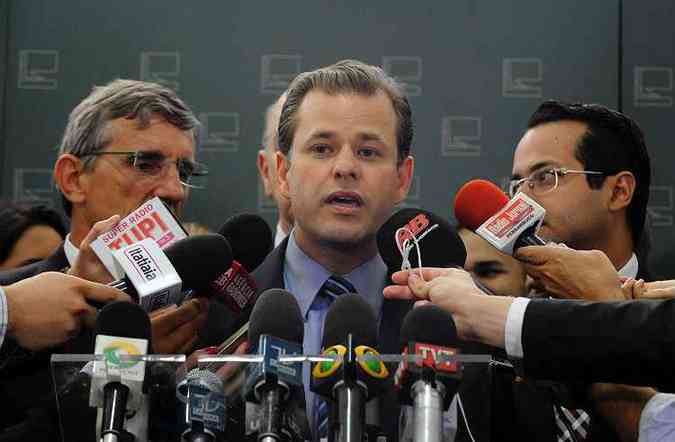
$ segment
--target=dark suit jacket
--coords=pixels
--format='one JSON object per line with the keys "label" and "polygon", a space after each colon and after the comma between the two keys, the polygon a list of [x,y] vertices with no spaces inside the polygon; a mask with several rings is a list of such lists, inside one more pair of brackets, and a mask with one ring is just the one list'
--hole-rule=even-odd
{"label": "dark suit jacket", "polygon": [[576,380],[588,382],[602,382],[657,386],[666,391],[673,392],[675,388],[672,371],[675,366],[675,300],[657,301],[593,302],[556,300],[532,300],[527,307],[524,318],[522,336],[524,354],[523,367],[526,375],[544,378],[562,380]]}
{"label": "dark suit jacket", "polygon": [[[0,403],[13,405],[5,407],[0,415],[0,442],[17,440],[52,441],[60,441],[59,421],[50,364],[51,355],[57,353],[91,353],[93,349],[92,335],[89,331],[63,345],[39,352],[31,352],[21,348],[11,338],[6,336],[0,352]],[[61,271],[69,265],[62,244],[51,256],[44,260],[16,269],[0,272],[0,285],[5,286],[48,271]],[[94,409],[78,408],[77,415],[73,414],[72,418],[83,418],[83,413],[89,413]],[[79,399],[68,406],[79,407]],[[81,394],[82,400],[88,400],[85,394]]]}
{"label": "dark suit jacket", "polygon": [[[489,398],[491,383],[487,367],[467,367],[460,388],[466,413],[469,419],[472,433],[476,441],[490,441],[490,415],[491,404]],[[382,318],[379,329],[378,351],[383,354],[398,354],[402,351],[399,340],[400,330],[404,316],[412,307],[412,302],[384,299],[382,309]],[[284,288],[283,274],[285,253],[288,241],[286,238],[252,274],[258,286],[258,295],[269,288]],[[393,376],[384,396],[380,399],[381,413],[381,426],[390,441],[398,441],[399,402],[393,387]],[[213,303],[210,315],[221,318],[211,322],[210,331],[212,338],[217,334],[213,329],[215,326],[230,333],[243,324],[250,314],[250,309],[245,315],[233,316],[224,306]],[[462,418],[458,430],[458,441],[469,440]],[[391,373],[395,373],[396,363],[388,367]]]}

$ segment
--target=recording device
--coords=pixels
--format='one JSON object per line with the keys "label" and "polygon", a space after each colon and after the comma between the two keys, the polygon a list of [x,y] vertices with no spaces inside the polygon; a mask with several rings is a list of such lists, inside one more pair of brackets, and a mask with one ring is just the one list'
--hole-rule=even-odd
{"label": "recording device", "polygon": [[519,247],[531,245],[543,245],[547,243],[536,235],[545,217],[545,209],[521,191],[510,200],[495,184],[485,180],[472,180],[463,185],[456,194],[454,205],[455,216],[459,223],[476,233],[500,251],[507,254],[512,255]]}
{"label": "recording device", "polygon": [[272,233],[268,225],[260,216],[252,214],[241,214],[230,217],[217,232],[227,239],[231,246],[234,259],[226,272],[219,275],[210,285],[210,292],[224,303],[229,309],[238,314],[245,310],[255,302],[255,296],[257,292],[257,287],[250,273],[259,266],[272,249],[273,245]]}
{"label": "recording device", "polygon": [[355,294],[345,294],[338,297],[333,303],[326,316],[322,346],[323,350],[322,355],[335,357],[330,361],[316,363],[312,368],[311,390],[327,400],[330,409],[327,433],[328,441],[351,442],[361,442],[364,436],[366,402],[379,395],[383,390],[389,373],[375,348],[377,341],[377,320],[372,309],[363,298]]}
{"label": "recording device", "polygon": [[278,362],[282,355],[301,355],[304,336],[304,326],[300,309],[293,295],[282,289],[270,289],[261,294],[251,313],[248,340],[254,347],[251,352],[262,356],[262,362],[248,365],[247,370],[247,378],[244,388],[244,398],[248,401],[257,404],[257,416],[246,416],[247,419],[257,419],[257,440],[263,442],[274,442],[286,440],[304,439],[308,434],[308,426],[306,422],[297,422],[295,413],[290,412],[290,408],[297,405],[298,401],[304,402],[304,392],[302,380],[302,363],[291,363]]}
{"label": "recording device", "polygon": [[124,428],[127,415],[138,410],[141,404],[146,370],[145,361],[137,360],[123,360],[122,355],[138,356],[146,354],[151,350],[151,325],[147,313],[138,305],[126,302],[115,302],[105,306],[98,315],[95,330],[95,354],[104,356],[104,361],[94,361],[94,366],[89,399],[90,406],[102,408],[102,417],[100,433],[102,442],[113,442],[128,440],[129,435]]}
{"label": "recording device", "polygon": [[[256,300],[258,289],[253,278],[249,273],[256,269],[265,259],[273,247],[272,233],[266,222],[259,215],[241,214],[228,219],[218,231],[225,237],[231,245],[234,259],[228,269],[217,277],[210,285],[208,292],[210,296],[221,302],[213,302],[209,308],[217,312],[209,315],[208,321],[224,317],[230,318],[225,324],[209,322],[205,328],[202,337],[205,343],[223,342],[219,346],[219,354],[230,354],[247,338],[248,324],[247,320],[252,307]],[[226,339],[229,333],[233,333]]]}
{"label": "recording device", "polygon": [[389,218],[377,232],[377,243],[379,252],[391,272],[424,266],[429,267],[463,267],[466,259],[466,248],[454,228],[445,220],[430,212],[420,209],[406,208],[398,211]]}
{"label": "recording device", "polygon": [[181,437],[182,442],[215,442],[224,440],[224,435],[227,412],[223,382],[215,373],[204,369],[194,369],[187,374],[183,383],[178,388],[178,398],[184,402],[184,422],[187,426]]}
{"label": "recording device", "polygon": [[[446,357],[458,354],[456,329],[451,315],[435,305],[424,305],[410,311],[404,319],[401,330],[401,338],[404,359],[400,363],[395,375],[395,387],[399,392],[399,399],[403,405],[413,405],[413,439],[417,442],[441,442],[443,433],[443,411],[447,410],[460,382],[462,369],[457,361],[449,361]],[[404,356],[420,356],[422,361],[411,362]]]}
{"label": "recording device", "polygon": [[[217,234],[207,234],[205,235],[191,236],[178,241],[168,247],[163,251],[175,270],[182,282],[182,290],[200,291],[204,288],[220,274],[224,265],[229,266],[232,261],[232,252],[226,239]],[[149,294],[153,302],[146,303],[139,297],[139,293],[129,277],[125,276],[124,278],[111,282],[110,286],[121,290],[130,295],[136,302],[143,303],[151,310],[167,305],[170,299],[162,298],[161,294]],[[154,256],[143,256],[148,261],[138,264],[138,272],[143,273],[142,266],[153,267]],[[125,250],[136,246],[131,246]]]}

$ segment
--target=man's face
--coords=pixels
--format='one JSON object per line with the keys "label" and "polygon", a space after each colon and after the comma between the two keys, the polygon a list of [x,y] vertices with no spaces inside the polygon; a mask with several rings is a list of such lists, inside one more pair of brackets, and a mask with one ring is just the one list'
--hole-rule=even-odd
{"label": "man's face", "polygon": [[[534,195],[525,184],[520,188],[546,209],[546,215],[539,235],[546,239],[557,242],[563,242],[572,248],[585,249],[596,247],[600,238],[605,238],[609,222],[609,216],[603,191],[604,187],[599,190],[591,189],[585,176],[580,174],[569,174],[559,178],[558,188],[543,195]],[[583,164],[575,157],[576,146],[588,128],[584,123],[573,121],[560,121],[540,125],[528,130],[518,144],[514,156],[512,174],[514,179],[526,177],[537,170],[563,167],[575,170],[584,170]]]}
{"label": "man's face", "polygon": [[522,296],[526,294],[526,276],[523,266],[512,257],[500,252],[485,240],[467,229],[460,229],[459,234],[467,250],[467,257],[464,268],[471,273],[482,283],[499,296]]}
{"label": "man's face", "polygon": [[396,134],[397,119],[390,100],[382,91],[372,96],[354,95],[329,95],[319,90],[313,90],[306,95],[297,113],[297,123],[289,158],[278,153],[280,191],[290,197],[296,224],[296,237],[299,243],[325,244],[344,249],[373,244],[377,230],[391,213],[394,205],[402,200],[408,192],[414,163],[410,156],[398,167]]}
{"label": "man's face", "polygon": [[111,121],[111,141],[102,151],[107,152],[125,152],[146,151],[157,152],[173,162],[173,164],[167,164],[159,176],[149,176],[141,172],[130,164],[126,155],[102,155],[96,158],[91,169],[83,174],[83,189],[84,193],[83,214],[89,226],[114,214],[125,216],[138,207],[144,202],[156,196],[161,198],[175,213],[179,214],[188,193],[181,183],[175,161],[179,159],[194,160],[194,143],[190,133],[179,129],[159,117],[151,118],[150,124],[147,128],[139,129],[136,121],[122,118]]}

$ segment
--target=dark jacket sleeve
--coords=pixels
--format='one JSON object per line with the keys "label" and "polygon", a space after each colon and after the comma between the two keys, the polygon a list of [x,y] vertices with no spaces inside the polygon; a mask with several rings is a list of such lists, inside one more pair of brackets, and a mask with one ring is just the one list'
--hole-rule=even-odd
{"label": "dark jacket sleeve", "polygon": [[532,377],[557,380],[572,380],[588,382],[606,382],[656,386],[666,391],[673,391],[672,369],[675,365],[675,300],[659,301],[591,302],[559,300],[531,300],[526,310],[523,323],[522,338],[524,355],[523,364],[525,374]]}

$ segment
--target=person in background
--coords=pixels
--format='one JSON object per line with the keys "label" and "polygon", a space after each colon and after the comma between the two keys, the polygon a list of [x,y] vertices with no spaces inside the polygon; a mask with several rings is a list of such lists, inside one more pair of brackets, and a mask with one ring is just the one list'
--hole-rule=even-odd
{"label": "person in background", "polygon": [[65,223],[62,217],[54,210],[41,205],[31,206],[3,202],[0,206],[0,270],[6,270],[16,268],[42,260],[50,256],[57,250],[64,239],[67,232]]}
{"label": "person in background", "polygon": [[486,241],[465,227],[458,226],[457,230],[466,248],[467,257],[464,268],[496,295],[517,297],[527,293],[526,282],[527,276],[522,264],[514,258],[499,251]]}
{"label": "person in background", "polygon": [[275,247],[279,245],[289,233],[293,226],[293,217],[291,211],[291,207],[290,200],[279,191],[277,180],[277,172],[276,153],[279,149],[277,132],[281,111],[286,99],[286,93],[284,93],[272,104],[268,107],[265,116],[265,124],[262,141],[262,149],[259,150],[257,160],[257,166],[263,184],[265,195],[274,200],[278,209],[278,220],[275,232],[274,243]]}

